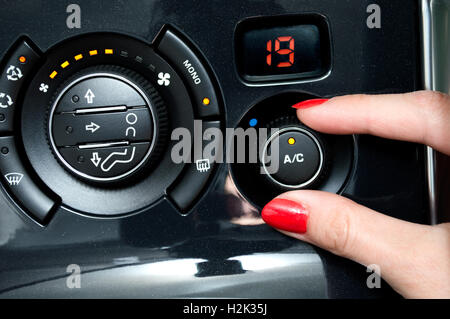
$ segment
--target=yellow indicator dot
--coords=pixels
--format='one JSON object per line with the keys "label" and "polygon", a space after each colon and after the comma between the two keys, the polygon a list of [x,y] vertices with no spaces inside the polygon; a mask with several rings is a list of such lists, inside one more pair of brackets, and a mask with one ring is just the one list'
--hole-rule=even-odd
{"label": "yellow indicator dot", "polygon": [[53,71],[50,75],[49,77],[52,79],[54,79],[58,73],[55,71]]}
{"label": "yellow indicator dot", "polygon": [[20,56],[19,59],[20,64],[21,63],[25,63],[26,61],[26,57],[24,56]]}
{"label": "yellow indicator dot", "polygon": [[113,54],[113,49],[105,49],[105,54]]}
{"label": "yellow indicator dot", "polygon": [[66,60],[65,62],[61,64],[61,66],[62,68],[66,68],[69,64],[68,60],[67,62]]}
{"label": "yellow indicator dot", "polygon": [[89,53],[92,57],[93,56],[98,54],[98,51],[96,50],[93,50],[89,51]]}
{"label": "yellow indicator dot", "polygon": [[83,55],[81,54],[79,54],[77,55],[73,58],[77,61],[83,58]]}
{"label": "yellow indicator dot", "polygon": [[210,99],[206,97],[205,97],[202,102],[203,102],[204,105],[209,105],[210,103]]}
{"label": "yellow indicator dot", "polygon": [[294,145],[296,141],[295,140],[295,139],[291,137],[291,138],[288,139],[288,143],[291,145]]}

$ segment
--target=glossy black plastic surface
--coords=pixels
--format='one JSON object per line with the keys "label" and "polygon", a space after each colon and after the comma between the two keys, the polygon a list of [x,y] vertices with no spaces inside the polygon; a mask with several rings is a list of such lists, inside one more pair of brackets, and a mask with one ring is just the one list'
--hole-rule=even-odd
{"label": "glossy black plastic surface", "polygon": [[[317,297],[366,297],[395,296],[387,284],[382,282],[382,289],[369,289],[366,285],[367,272],[365,268],[298,241],[286,237],[263,224],[257,209],[244,199],[234,184],[226,164],[221,164],[217,169],[212,183],[188,216],[180,215],[171,203],[164,198],[152,207],[135,215],[116,219],[104,219],[85,217],[61,208],[45,228],[37,225],[19,210],[4,191],[0,195],[0,297],[209,297],[272,297],[276,298]],[[68,37],[88,32],[117,31],[130,34],[150,43],[164,24],[170,24],[188,36],[203,54],[218,80],[218,87],[224,96],[226,127],[234,127],[249,107],[266,98],[287,91],[303,91],[316,96],[328,97],[351,93],[376,93],[405,92],[421,88],[420,78],[418,19],[416,2],[378,0],[383,15],[381,29],[368,29],[365,24],[367,16],[366,7],[373,1],[291,0],[261,1],[114,1],[96,2],[79,0],[82,11],[82,29],[66,28],[66,2],[57,1],[3,2],[1,14],[0,55],[5,54],[10,46],[22,35],[28,35],[43,52]],[[244,84],[236,71],[233,46],[235,25],[244,18],[261,15],[295,14],[314,11],[326,16],[330,25],[332,48],[332,72],[320,81],[256,87]],[[415,222],[427,223],[423,152],[422,146],[385,140],[367,136],[359,136],[354,169],[342,195],[386,214]],[[82,273],[80,289],[69,289],[66,284],[67,267],[72,264],[80,265]]]}

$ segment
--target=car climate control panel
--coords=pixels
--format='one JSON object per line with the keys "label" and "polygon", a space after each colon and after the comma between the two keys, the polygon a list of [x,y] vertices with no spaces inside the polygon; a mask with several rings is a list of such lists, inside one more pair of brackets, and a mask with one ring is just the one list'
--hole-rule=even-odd
{"label": "car climate control panel", "polygon": [[[366,135],[334,135],[316,131],[299,120],[293,105],[311,99],[327,99],[346,94],[388,94],[422,90],[427,73],[422,62],[421,10],[420,1],[382,0],[324,0],[158,1],[2,1],[0,40],[0,298],[102,298],[156,297],[335,298],[391,296],[395,293],[383,282],[379,290],[367,287],[368,269],[302,241],[289,238],[263,222],[260,212],[269,201],[285,192],[303,189],[332,192],[389,216],[420,224],[428,224],[430,199],[427,194],[432,176],[428,176],[424,146]],[[77,266],[81,273],[81,290],[66,285]]]}
{"label": "car climate control panel", "polygon": [[192,164],[174,164],[170,159],[170,130],[176,127],[192,129],[195,118],[203,120],[203,127],[221,127],[221,98],[217,91],[214,77],[192,44],[175,30],[164,28],[152,44],[122,34],[104,33],[84,35],[66,40],[43,53],[36,48],[31,39],[22,38],[13,46],[3,67],[0,85],[0,132],[4,135],[0,140],[0,170],[4,178],[3,183],[14,201],[28,214],[40,223],[46,223],[55,207],[62,204],[80,213],[98,215],[121,215],[135,212],[150,205],[166,193],[181,212],[188,210],[203,189],[214,170],[214,163],[209,161],[207,169],[197,170],[196,162],[199,158],[192,159]]}

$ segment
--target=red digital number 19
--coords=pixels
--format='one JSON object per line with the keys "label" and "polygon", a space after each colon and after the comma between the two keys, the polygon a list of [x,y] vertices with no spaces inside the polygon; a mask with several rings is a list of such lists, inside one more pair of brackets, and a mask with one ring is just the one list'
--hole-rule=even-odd
{"label": "red digital number 19", "polygon": [[[295,44],[294,39],[290,36],[281,36],[272,41],[272,40],[267,41],[266,47],[268,52],[266,59],[267,65],[272,66],[272,55],[274,54],[283,55],[287,55],[288,60],[284,62],[280,62],[275,66],[279,68],[292,66],[294,62],[294,54],[295,54],[294,50]],[[288,48],[281,49],[281,43],[286,43],[284,42],[288,42]],[[274,41],[274,45],[272,45],[273,43]]]}

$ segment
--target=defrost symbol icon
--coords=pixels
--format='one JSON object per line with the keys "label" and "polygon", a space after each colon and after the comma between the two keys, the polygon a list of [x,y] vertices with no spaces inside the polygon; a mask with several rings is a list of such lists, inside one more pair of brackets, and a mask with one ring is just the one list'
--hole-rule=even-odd
{"label": "defrost symbol icon", "polygon": [[196,165],[197,171],[202,172],[200,173],[207,172],[210,168],[210,163],[209,159],[201,159],[196,161]]}
{"label": "defrost symbol icon", "polygon": [[9,173],[5,175],[5,178],[11,186],[15,186],[19,185],[24,175],[20,173],[12,172],[14,173]]}

